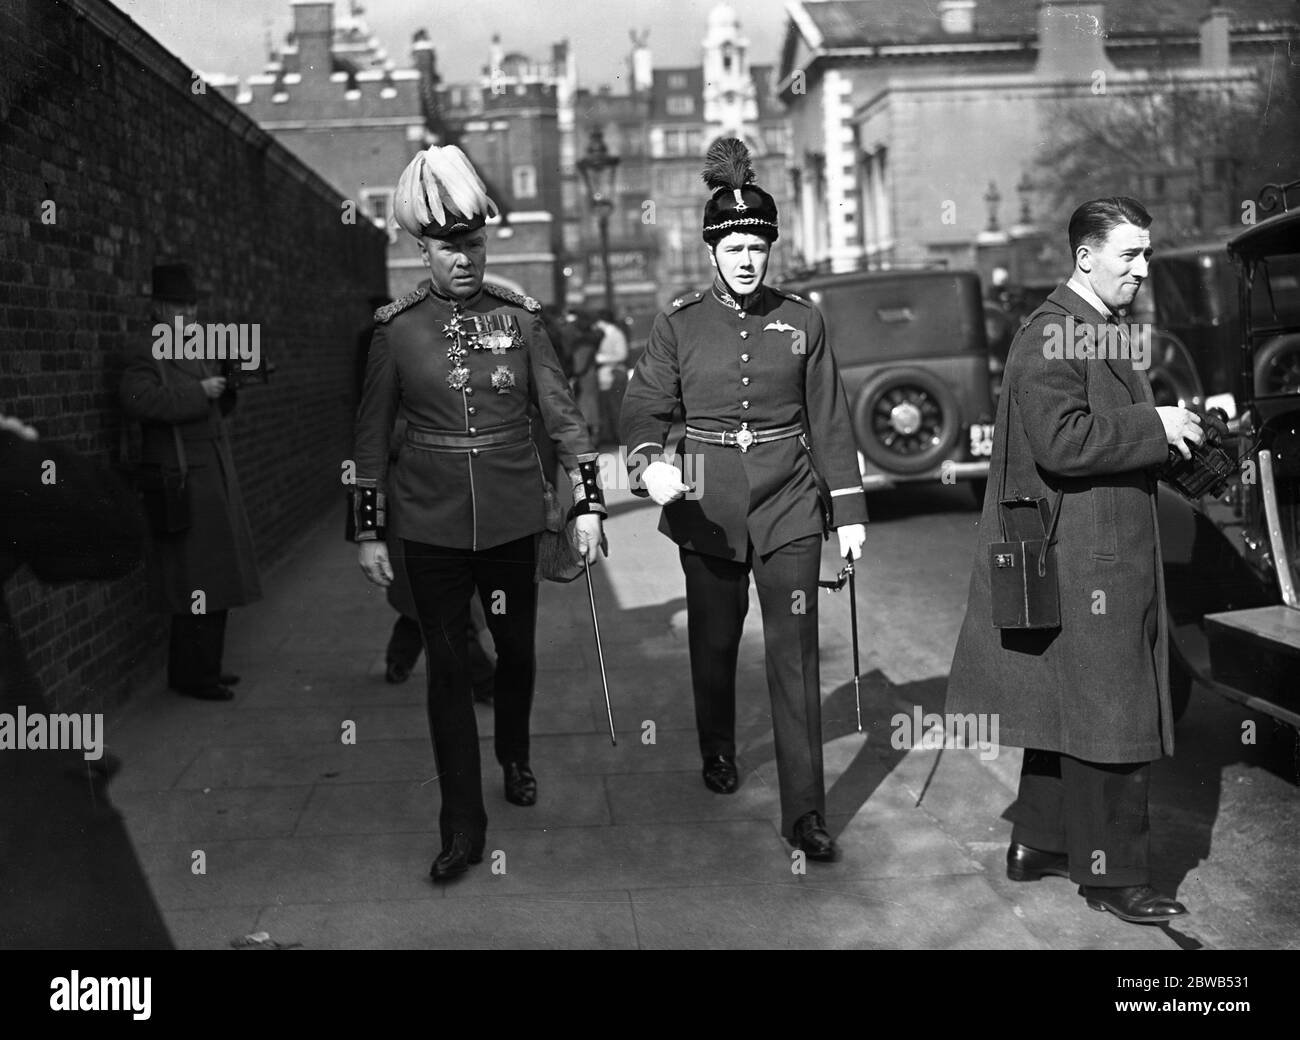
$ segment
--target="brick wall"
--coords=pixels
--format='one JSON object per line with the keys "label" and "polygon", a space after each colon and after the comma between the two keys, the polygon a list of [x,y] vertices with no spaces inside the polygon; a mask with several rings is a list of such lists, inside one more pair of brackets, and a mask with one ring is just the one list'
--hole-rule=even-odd
{"label": "brick wall", "polygon": [[[9,0],[0,10],[0,410],[33,422],[44,439],[63,442],[108,464],[116,456],[121,420],[117,391],[125,345],[150,335],[150,270],[157,260],[188,260],[205,297],[199,321],[260,323],[262,352],[277,366],[270,385],[242,392],[233,427],[237,465],[262,566],[279,558],[307,526],[330,512],[341,518],[339,464],[350,452],[356,334],[368,321],[367,297],[385,292],[385,236],[364,219],[346,225],[340,196],[213,88],[195,93],[191,71],[105,0]],[[146,610],[142,570],[117,582],[46,586],[23,569],[3,588],[31,663],[54,704],[87,711],[118,702],[154,676],[163,659],[166,620]]]}

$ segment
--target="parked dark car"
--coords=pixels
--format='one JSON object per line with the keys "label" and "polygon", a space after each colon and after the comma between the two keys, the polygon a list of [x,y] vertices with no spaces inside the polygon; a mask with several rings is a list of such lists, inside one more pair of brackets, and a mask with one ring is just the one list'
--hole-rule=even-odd
{"label": "parked dark car", "polygon": [[[1300,509],[1300,395],[1289,381],[1287,365],[1277,365],[1300,341],[1300,309],[1296,305],[1296,274],[1300,269],[1300,209],[1271,218],[1238,234],[1226,246],[1240,300],[1233,328],[1213,323],[1200,326],[1222,330],[1221,335],[1203,339],[1193,354],[1206,389],[1231,396],[1225,402],[1232,417],[1225,449],[1240,462],[1223,496],[1190,502],[1161,483],[1158,500],[1171,631],[1171,682],[1176,710],[1186,703],[1193,677],[1226,696],[1300,729]],[[1194,263],[1204,277],[1178,297],[1188,315],[1207,319],[1223,297],[1217,249]],[[1165,315],[1173,313],[1165,295]]]}
{"label": "parked dark car", "polygon": [[818,275],[788,282],[781,287],[812,301],[824,314],[828,337],[844,382],[853,419],[863,483],[868,490],[888,488],[901,483],[938,480],[970,484],[976,503],[982,503],[992,445],[993,402],[991,397],[989,359],[979,276],[973,271],[933,270],[893,270]]}
{"label": "parked dark car", "polygon": [[[1242,325],[1239,278],[1225,242],[1217,242],[1157,252],[1151,260],[1149,280],[1137,302],[1146,304],[1147,312],[1133,317],[1153,322],[1152,364],[1148,374],[1158,404],[1204,405],[1208,399],[1232,391],[1240,370]],[[1274,335],[1261,342],[1252,359],[1254,391],[1261,394],[1300,393],[1300,336],[1293,332]],[[1258,326],[1273,309],[1288,328],[1300,327],[1300,265],[1294,257],[1277,256],[1270,258],[1270,279],[1263,292],[1252,294],[1253,320]]]}

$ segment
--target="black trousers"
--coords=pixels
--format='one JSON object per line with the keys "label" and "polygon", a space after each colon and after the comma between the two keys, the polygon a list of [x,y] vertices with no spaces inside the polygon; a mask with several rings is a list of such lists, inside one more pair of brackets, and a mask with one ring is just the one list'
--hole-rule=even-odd
{"label": "black trousers", "polygon": [[763,620],[766,667],[782,812],[782,832],[790,836],[796,819],[812,810],[825,814],[818,645],[818,579],[822,538],[810,536],[793,541],[762,558],[750,549],[746,561],[732,561],[684,549],[679,550],[686,583],[691,670],[699,744],[702,756],[735,755],[735,686],[739,644],[748,607],[749,576],[752,572],[758,591]]}
{"label": "black trousers", "polygon": [[473,701],[469,647],[470,598],[478,589],[497,651],[494,693],[495,752],[498,762],[529,761],[529,720],[534,686],[537,587],[534,582],[535,542],[531,536],[478,552],[404,540],[405,562],[428,658],[428,716],[442,798],[440,829],[444,844],[457,831],[465,832],[476,847],[483,843],[487,820],[482,794],[480,751]]}
{"label": "black trousers", "polygon": [[1078,884],[1101,887],[1118,887],[1147,884],[1150,880],[1149,826],[1148,805],[1150,763],[1118,764],[1092,763],[1052,751],[1025,749],[1017,799],[1004,815],[1013,823],[1012,840],[1044,851],[1068,853],[1071,880]]}
{"label": "black trousers", "polygon": [[196,615],[187,613],[172,615],[169,644],[168,683],[170,687],[180,690],[198,689],[218,684],[221,673],[227,617],[228,611],[222,610]]}

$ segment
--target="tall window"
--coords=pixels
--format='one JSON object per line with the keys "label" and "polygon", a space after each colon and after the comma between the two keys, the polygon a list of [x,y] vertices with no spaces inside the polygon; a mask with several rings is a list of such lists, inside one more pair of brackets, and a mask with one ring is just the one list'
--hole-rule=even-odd
{"label": "tall window", "polygon": [[683,94],[681,95],[670,95],[666,101],[666,112],[671,115],[689,115],[695,112],[695,99],[691,95]]}
{"label": "tall window", "polygon": [[537,197],[537,182],[535,166],[529,164],[514,166],[512,173],[512,194],[516,200],[533,198]]}
{"label": "tall window", "polygon": [[362,209],[376,226],[387,232],[390,243],[397,240],[397,229],[391,218],[394,188],[379,188],[377,189],[364,189],[360,192]]}

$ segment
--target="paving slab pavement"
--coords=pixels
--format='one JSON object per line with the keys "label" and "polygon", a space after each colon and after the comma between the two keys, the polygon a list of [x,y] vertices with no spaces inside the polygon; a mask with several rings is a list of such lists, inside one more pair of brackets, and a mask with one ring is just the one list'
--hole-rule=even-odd
{"label": "paving slab pavement", "polygon": [[[758,604],[753,594],[738,674],[738,736],[743,785],[734,797],[712,795],[701,784],[690,693],[682,581],[673,546],[656,531],[657,510],[612,491],[611,558],[593,569],[619,741],[611,747],[590,631],[585,582],[542,587],[532,757],[542,797],[531,810],[506,804],[491,749],[492,711],[478,706],[489,827],[486,862],[452,885],[433,887],[426,874],[437,849],[437,785],[424,712],[424,662],[405,685],[385,683],[383,651],[394,616],[381,592],[366,583],[332,519],[305,536],[296,554],[267,575],[265,601],[231,613],[226,665],[244,677],[231,704],[195,702],[158,688],[141,691],[110,727],[109,744],[125,763],[112,788],[168,924],[180,947],[221,948],[254,929],[308,948],[838,948],[1178,949],[1199,946],[1300,946],[1297,913],[1273,905],[1295,878],[1294,857],[1262,872],[1221,844],[1267,846],[1279,823],[1300,834],[1296,793],[1257,762],[1238,763],[1229,748],[1158,767],[1152,802],[1157,861],[1199,913],[1183,933],[1132,926],[1089,910],[1066,880],[1014,885],[1001,872],[1010,826],[999,817],[1014,795],[1019,752],[983,760],[977,751],[897,749],[889,741],[894,714],[942,710],[946,669],[966,592],[959,571],[970,545],[920,553],[921,564],[958,602],[890,610],[884,588],[906,603],[906,561],[887,553],[863,569],[881,578],[863,612],[873,634],[862,678],[865,734],[856,733],[845,599],[821,599],[825,748],[829,822],[845,853],[840,863],[795,869],[781,834]],[[1234,723],[1233,707],[1199,705],[1192,721],[1211,736]],[[924,538],[941,526],[929,515],[903,518]],[[1269,825],[1251,823],[1252,795],[1266,803]],[[1233,805],[1242,818],[1219,819]]]}

